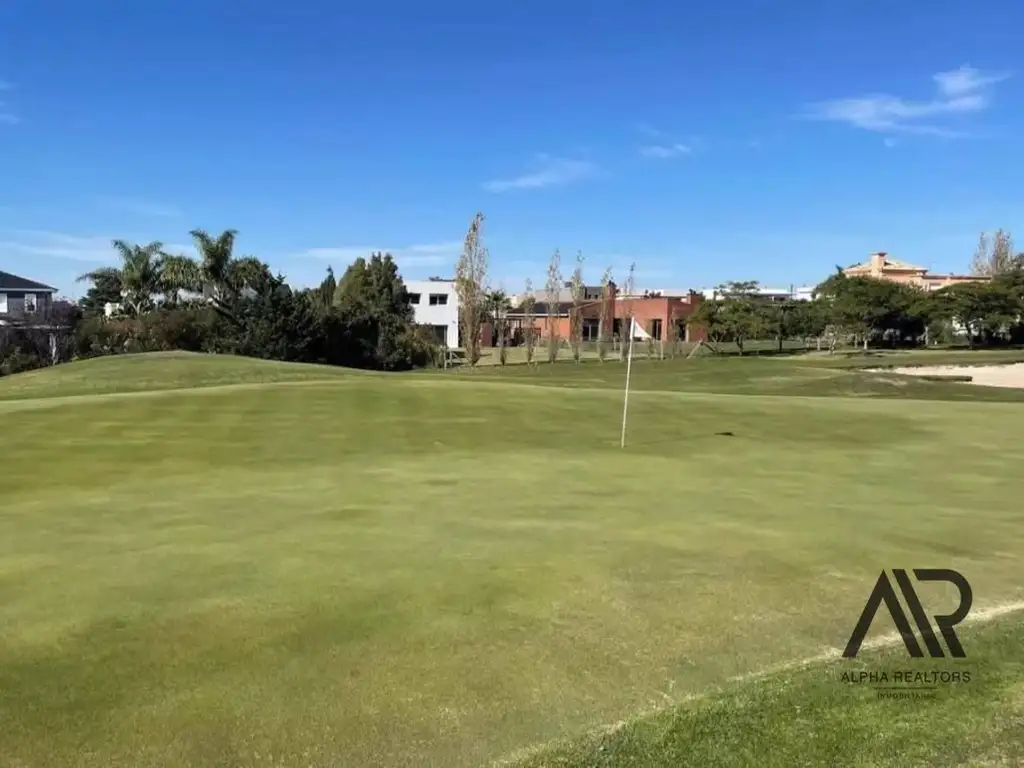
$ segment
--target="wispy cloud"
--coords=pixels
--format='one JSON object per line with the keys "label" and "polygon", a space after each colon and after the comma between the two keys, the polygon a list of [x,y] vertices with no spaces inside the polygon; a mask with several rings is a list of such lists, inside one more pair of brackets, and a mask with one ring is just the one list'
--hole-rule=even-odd
{"label": "wispy cloud", "polygon": [[142,216],[168,218],[181,216],[180,211],[174,207],[148,201],[130,198],[102,197],[97,201],[103,206]]}
{"label": "wispy cloud", "polygon": [[[42,230],[13,229],[0,231],[0,256],[7,256],[24,261],[34,256],[97,264],[116,262],[117,255],[112,246],[115,236],[82,236]],[[165,244],[163,248],[165,253],[180,254],[196,257],[197,253],[193,245]],[[121,238],[140,243],[149,241],[144,238]]]}
{"label": "wispy cloud", "polygon": [[462,241],[447,241],[438,243],[416,244],[398,248],[353,246],[313,248],[300,252],[291,254],[292,258],[316,259],[332,263],[335,266],[344,267],[361,257],[366,258],[375,252],[389,253],[394,257],[400,268],[451,265],[453,268],[463,247]]}
{"label": "wispy cloud", "polygon": [[[12,125],[21,122],[6,100],[0,99],[0,124],[5,124]],[[0,78],[0,94],[13,88],[13,84]]]}
{"label": "wispy cloud", "polygon": [[692,152],[691,147],[681,143],[674,143],[666,145],[648,145],[640,148],[640,152],[643,156],[651,158],[666,159],[688,154]]}
{"label": "wispy cloud", "polygon": [[1008,73],[983,73],[972,67],[964,65],[958,69],[933,75],[935,94],[928,100],[912,100],[886,94],[878,94],[825,101],[810,105],[804,116],[813,119],[846,123],[860,129],[884,133],[915,134],[954,138],[969,135],[944,123],[942,118],[954,117],[983,111],[991,104],[992,86],[1010,77]]}
{"label": "wispy cloud", "polygon": [[76,236],[53,232],[34,230],[10,230],[2,233],[6,238],[0,241],[0,254],[10,254],[17,258],[24,258],[38,256],[93,263],[102,263],[112,259],[111,237]]}
{"label": "wispy cloud", "polygon": [[591,161],[547,157],[543,155],[539,160],[537,169],[513,178],[489,180],[482,185],[485,190],[492,193],[498,193],[515,190],[526,190],[562,186],[592,178],[597,172],[597,168]]}

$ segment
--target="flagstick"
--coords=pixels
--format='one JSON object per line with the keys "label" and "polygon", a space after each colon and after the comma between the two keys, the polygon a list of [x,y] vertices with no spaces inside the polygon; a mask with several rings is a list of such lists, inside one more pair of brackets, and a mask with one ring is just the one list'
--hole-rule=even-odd
{"label": "flagstick", "polygon": [[633,340],[634,334],[631,322],[629,346],[627,360],[627,368],[625,389],[621,436],[621,441],[620,448],[625,448],[628,401],[633,345]]}

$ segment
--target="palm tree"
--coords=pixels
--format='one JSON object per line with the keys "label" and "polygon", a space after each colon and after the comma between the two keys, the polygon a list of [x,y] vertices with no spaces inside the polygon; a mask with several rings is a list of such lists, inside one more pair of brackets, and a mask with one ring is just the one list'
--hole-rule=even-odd
{"label": "palm tree", "polygon": [[106,267],[97,269],[80,276],[77,281],[89,280],[97,283],[101,281],[118,285],[122,301],[133,314],[139,315],[153,308],[155,304],[154,296],[163,293],[162,268],[164,257],[162,243],[155,241],[143,246],[132,244],[122,240],[114,240],[112,244],[121,260],[121,267]]}
{"label": "palm tree", "polygon": [[505,320],[507,313],[511,308],[511,302],[505,291],[499,289],[488,292],[484,297],[485,315],[492,320],[496,335],[500,361],[503,365],[506,360],[505,339],[506,333]]}
{"label": "palm tree", "polygon": [[237,230],[226,230],[216,237],[203,230],[197,229],[190,232],[199,256],[198,260],[183,255],[165,256],[163,263],[163,286],[167,295],[176,295],[181,291],[203,295],[215,309],[230,318],[234,318],[233,305],[249,289],[260,290],[274,279],[265,264],[255,257],[234,258],[233,251]]}

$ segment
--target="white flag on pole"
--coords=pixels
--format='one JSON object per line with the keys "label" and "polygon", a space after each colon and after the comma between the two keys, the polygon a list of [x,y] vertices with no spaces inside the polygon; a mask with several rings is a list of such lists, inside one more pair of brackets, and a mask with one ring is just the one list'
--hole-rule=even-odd
{"label": "white flag on pole", "polygon": [[621,432],[620,448],[625,448],[628,401],[632,360],[633,354],[633,343],[635,338],[650,338],[649,334],[646,334],[636,321],[635,318],[632,318],[627,357],[627,366]]}
{"label": "white flag on pole", "polygon": [[632,321],[631,339],[635,339],[646,340],[651,338],[651,335],[642,328],[634,317]]}

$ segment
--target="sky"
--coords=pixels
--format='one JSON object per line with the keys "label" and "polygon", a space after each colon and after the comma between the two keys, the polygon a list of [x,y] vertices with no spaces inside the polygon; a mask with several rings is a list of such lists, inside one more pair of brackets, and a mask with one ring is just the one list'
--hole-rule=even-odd
{"label": "sky", "polygon": [[451,276],[471,217],[483,211],[492,286],[518,293],[528,278],[542,285],[552,251],[560,249],[566,280],[582,251],[588,282],[610,267],[620,285],[633,262],[639,289],[700,289],[731,280],[757,280],[769,286],[812,284],[877,250],[944,273],[966,271],[980,232],[1021,226],[1024,206],[1018,137],[1024,127],[1024,56],[1018,39],[1024,8],[1019,2],[722,0],[712,3],[519,0],[515,3],[291,0],[5,0],[0,6],[0,269],[55,285],[64,296],[81,296],[80,273],[115,261],[110,240],[161,241],[169,252],[190,253],[190,229],[237,229],[237,255],[257,255],[298,285],[311,285],[374,250],[391,251],[405,277]]}

